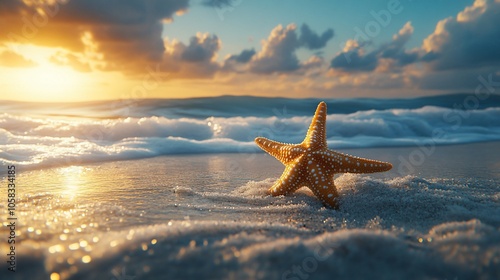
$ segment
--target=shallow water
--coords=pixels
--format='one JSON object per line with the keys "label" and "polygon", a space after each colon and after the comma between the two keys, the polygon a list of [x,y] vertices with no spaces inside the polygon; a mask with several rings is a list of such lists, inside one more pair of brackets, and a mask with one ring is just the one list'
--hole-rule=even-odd
{"label": "shallow water", "polygon": [[[326,209],[307,188],[287,197],[269,197],[265,192],[284,169],[279,162],[265,154],[224,154],[172,156],[35,170],[17,170],[17,241],[18,268],[14,278],[2,260],[0,267],[1,279],[184,279],[192,277],[207,279],[329,279],[377,278],[382,279],[495,279],[500,277],[500,178],[497,171],[500,166],[499,142],[488,143],[437,147],[431,152],[425,152],[429,147],[364,149],[342,150],[354,155],[393,162],[395,169],[385,173],[366,175],[345,174],[337,176],[335,181],[340,194],[340,211]],[[0,204],[6,218],[6,202],[2,199]],[[0,235],[8,236],[7,227],[2,227]],[[2,187],[0,195],[6,198],[6,190]],[[5,252],[7,243],[3,241],[0,245]]]}

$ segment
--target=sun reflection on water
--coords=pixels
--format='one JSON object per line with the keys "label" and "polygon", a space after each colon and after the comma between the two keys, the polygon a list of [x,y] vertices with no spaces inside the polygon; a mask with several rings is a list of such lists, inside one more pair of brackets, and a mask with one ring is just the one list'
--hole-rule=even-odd
{"label": "sun reflection on water", "polygon": [[86,175],[86,169],[81,166],[72,166],[68,167],[65,167],[58,170],[61,177],[62,183],[63,188],[61,194],[66,198],[70,200],[74,200],[76,196],[80,194],[85,191],[86,187],[90,183]]}
{"label": "sun reflection on water", "polygon": [[[20,194],[18,215],[20,224],[27,225],[19,228],[18,243],[39,250],[44,257],[45,269],[50,279],[67,279],[82,269],[90,267],[106,254],[122,249],[127,242],[132,242],[143,233],[130,229],[130,224],[136,226],[135,221],[141,222],[146,220],[140,210],[144,205],[143,196],[152,190],[147,179],[142,179],[138,174],[122,168],[124,162],[103,164],[106,168],[101,165],[70,166],[25,172],[19,175],[18,181],[24,188]],[[149,255],[154,254],[154,248],[159,241],[154,238],[138,243],[138,249]],[[219,159],[210,164],[217,166],[224,163]],[[125,234],[110,234],[119,231]]]}

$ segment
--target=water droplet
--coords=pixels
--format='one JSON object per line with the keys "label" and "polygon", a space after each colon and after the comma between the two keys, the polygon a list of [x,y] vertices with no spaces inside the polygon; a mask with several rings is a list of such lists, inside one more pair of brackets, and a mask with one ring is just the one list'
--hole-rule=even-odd
{"label": "water droplet", "polygon": [[82,262],[85,263],[90,263],[91,261],[91,257],[88,255],[86,255],[82,257]]}
{"label": "water droplet", "polygon": [[51,272],[50,279],[51,280],[60,280],[60,275],[58,273],[54,272],[52,274]]}
{"label": "water droplet", "polygon": [[73,243],[71,244],[67,247],[71,250],[75,250],[79,249],[80,245],[79,247],[79,243]]}
{"label": "water droplet", "polygon": [[88,244],[89,243],[85,240],[83,240],[79,242],[80,247],[83,248],[87,246]]}

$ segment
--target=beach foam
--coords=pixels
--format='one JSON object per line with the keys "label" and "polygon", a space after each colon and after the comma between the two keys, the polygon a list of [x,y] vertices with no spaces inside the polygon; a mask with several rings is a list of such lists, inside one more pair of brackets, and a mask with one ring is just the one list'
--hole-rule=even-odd
{"label": "beach foam", "polygon": [[[261,136],[284,142],[298,143],[302,141],[311,119],[311,116],[277,117],[209,117],[205,119],[187,118],[173,119],[159,116],[91,119],[63,119],[52,117],[33,117],[4,113],[0,117],[0,163],[4,164],[8,162],[32,168],[132,159],[174,154],[226,153],[251,153],[260,151],[253,142],[254,137]],[[329,114],[327,125],[330,148],[354,148],[457,144],[500,140],[500,108],[491,108],[469,111],[427,106],[416,109],[393,109],[360,111],[348,114]]]}
{"label": "beach foam", "polygon": [[[500,185],[498,173],[497,143],[439,147],[428,154],[423,148],[439,145],[500,140],[500,103],[495,95],[472,110],[455,109],[469,94],[407,100],[348,99],[329,101],[328,132],[330,148],[345,148],[391,146],[421,146],[407,149],[368,149],[359,155],[392,162],[395,168],[387,173],[368,175],[343,174],[335,179],[340,196],[340,211],[328,209],[305,187],[288,196],[270,197],[266,192],[284,168],[270,156],[253,154],[259,151],[252,139],[258,135],[280,141],[297,143],[302,141],[318,99],[295,100],[240,97],[224,97],[211,99],[106,101],[72,104],[38,104],[7,102],[0,103],[0,165],[15,164],[18,174],[16,247],[19,258],[16,279],[149,279],[167,278],[234,279],[349,279],[357,278],[404,279],[500,279]],[[0,262],[0,279],[12,277],[4,262]],[[412,177],[399,170],[403,161],[410,164]],[[0,235],[9,236],[5,221],[0,229]],[[7,217],[6,200],[0,200],[0,208]],[[0,188],[0,197],[7,197],[6,188]],[[3,252],[8,250],[4,241],[0,246]],[[124,162],[116,161],[149,158]]]}

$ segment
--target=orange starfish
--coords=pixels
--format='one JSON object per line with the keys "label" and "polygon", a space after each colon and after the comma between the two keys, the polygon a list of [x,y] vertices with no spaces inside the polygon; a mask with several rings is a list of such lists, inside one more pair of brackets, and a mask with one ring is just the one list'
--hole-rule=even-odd
{"label": "orange starfish", "polygon": [[287,144],[270,140],[262,137],[255,138],[255,141],[259,147],[283,163],[286,167],[282,175],[268,191],[272,196],[285,195],[295,192],[298,189],[305,186],[311,189],[314,194],[326,205],[336,209],[338,208],[337,201],[338,193],[334,184],[334,173],[370,173],[387,171],[392,168],[392,164],[384,162],[356,157],[341,153],[328,149],[326,138],[326,124],[327,108],[325,102],[321,102],[318,106],[309,128],[305,140],[300,144]]}

